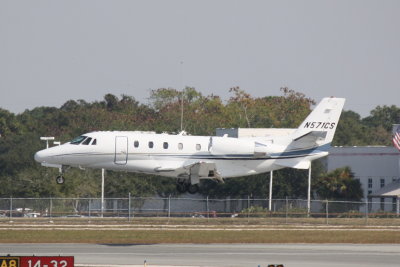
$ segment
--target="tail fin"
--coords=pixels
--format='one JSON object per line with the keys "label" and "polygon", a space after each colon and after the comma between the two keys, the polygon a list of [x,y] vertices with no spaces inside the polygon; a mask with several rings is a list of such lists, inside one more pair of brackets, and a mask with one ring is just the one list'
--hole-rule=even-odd
{"label": "tail fin", "polygon": [[293,133],[292,137],[296,147],[303,147],[310,146],[310,142],[316,144],[320,146],[325,144],[329,144],[332,142],[343,107],[345,102],[345,98],[337,98],[331,97],[329,98],[323,98],[321,101],[309,115],[302,123],[298,129]]}

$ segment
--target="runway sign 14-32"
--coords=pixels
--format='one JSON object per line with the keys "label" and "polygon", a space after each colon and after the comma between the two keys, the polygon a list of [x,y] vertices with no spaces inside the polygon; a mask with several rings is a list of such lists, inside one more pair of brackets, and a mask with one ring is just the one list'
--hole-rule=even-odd
{"label": "runway sign 14-32", "polygon": [[74,256],[0,256],[0,267],[74,267]]}

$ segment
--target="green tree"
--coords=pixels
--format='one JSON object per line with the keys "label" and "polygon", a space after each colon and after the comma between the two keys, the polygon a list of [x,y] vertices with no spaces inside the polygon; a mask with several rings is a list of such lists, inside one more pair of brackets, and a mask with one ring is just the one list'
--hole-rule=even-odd
{"label": "green tree", "polygon": [[341,115],[333,141],[333,145],[338,146],[354,146],[367,145],[369,142],[369,133],[370,129],[362,123],[360,115],[352,111],[343,111]]}
{"label": "green tree", "polygon": [[397,107],[393,105],[392,106],[388,106],[384,105],[385,106],[378,106],[370,112],[371,115],[363,119],[363,123],[368,126],[373,127],[379,127],[379,126],[383,127],[386,131],[391,132],[392,130],[392,124],[395,124],[400,123],[400,108]]}
{"label": "green tree", "polygon": [[[66,142],[77,136],[87,132],[99,130],[154,130],[158,132],[180,132],[181,103],[183,99],[184,113],[184,129],[192,135],[213,135],[216,128],[249,127],[297,127],[309,113],[314,101],[303,94],[287,88],[281,88],[282,95],[256,98],[238,87],[231,88],[231,97],[226,103],[217,95],[204,96],[194,88],[186,87],[182,92],[172,88],[161,88],[150,92],[149,103],[145,104],[140,103],[133,97],[126,95],[117,96],[107,93],[102,101],[87,102],[81,99],[67,101],[61,108],[49,107],[38,107],[16,115],[0,108],[0,196],[80,196],[99,196],[100,175],[98,170],[85,170],[71,169],[66,175],[67,183],[63,186],[57,186],[54,180],[58,173],[57,169],[45,168],[36,163],[33,158],[34,153],[44,147],[44,143],[39,140],[39,136],[55,136],[58,141]],[[377,106],[365,120],[353,111],[344,111],[341,117],[333,145],[375,145],[390,144],[391,124],[399,122],[399,108],[392,106]],[[174,179],[137,174],[112,172],[107,172],[106,196],[126,196],[129,192],[133,195],[163,195],[176,194]],[[268,192],[269,173],[241,178],[227,179],[225,184],[215,186],[214,182],[206,181],[202,192],[207,195],[220,196],[256,196],[265,197]],[[304,197],[306,193],[307,179],[307,171],[284,169],[275,172],[274,187],[274,197]],[[318,177],[317,168],[313,164],[313,177]]]}
{"label": "green tree", "polygon": [[320,176],[316,182],[314,186],[319,197],[323,199],[336,200],[348,200],[359,201],[363,198],[363,193],[359,179],[354,179],[354,175],[349,167],[345,167],[343,168],[339,168]]}

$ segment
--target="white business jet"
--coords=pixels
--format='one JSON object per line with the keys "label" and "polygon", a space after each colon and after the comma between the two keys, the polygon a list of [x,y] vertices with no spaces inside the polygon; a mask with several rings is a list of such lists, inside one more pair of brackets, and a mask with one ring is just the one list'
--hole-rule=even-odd
{"label": "white business jet", "polygon": [[165,134],[157,134],[153,132],[123,131],[101,131],[84,134],[67,143],[39,151],[35,155],[36,161],[47,167],[56,167],[60,169],[60,176],[56,178],[57,183],[64,183],[63,172],[70,167],[89,168],[144,173],[177,178],[177,188],[179,192],[185,192],[194,193],[198,191],[198,185],[201,179],[214,179],[220,181],[224,178],[245,176],[263,173],[287,167],[299,169],[309,169],[311,161],[327,155],[346,99],[330,97],[322,100],[299,127],[289,135],[279,136],[249,137],[234,138],[225,136],[221,137],[213,136],[188,136],[183,132],[177,135]]}

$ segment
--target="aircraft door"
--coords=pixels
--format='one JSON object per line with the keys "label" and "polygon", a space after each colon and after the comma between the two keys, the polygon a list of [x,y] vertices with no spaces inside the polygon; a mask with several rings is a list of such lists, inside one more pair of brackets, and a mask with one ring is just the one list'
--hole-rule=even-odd
{"label": "aircraft door", "polygon": [[114,163],[119,165],[123,165],[127,164],[128,152],[128,137],[124,136],[117,136],[115,139],[115,154]]}

